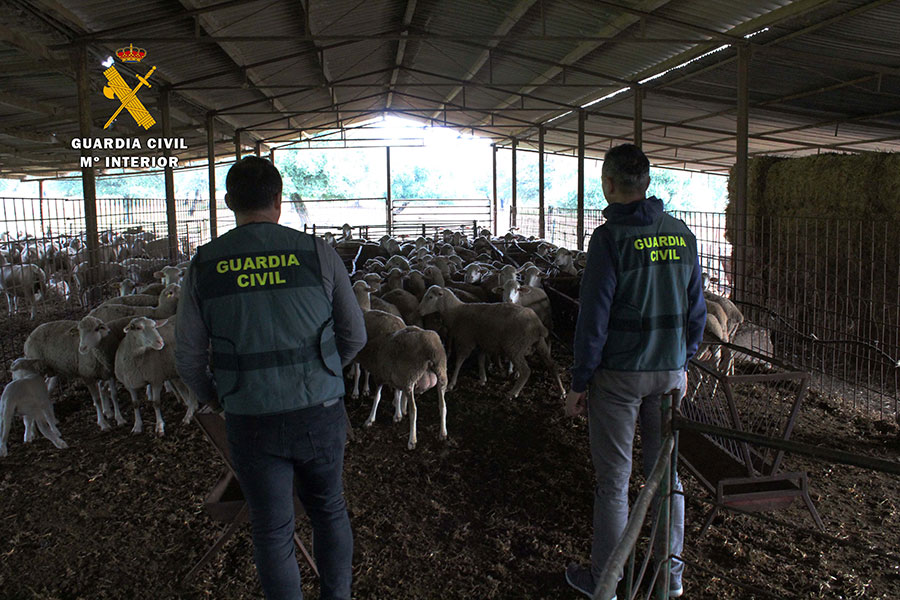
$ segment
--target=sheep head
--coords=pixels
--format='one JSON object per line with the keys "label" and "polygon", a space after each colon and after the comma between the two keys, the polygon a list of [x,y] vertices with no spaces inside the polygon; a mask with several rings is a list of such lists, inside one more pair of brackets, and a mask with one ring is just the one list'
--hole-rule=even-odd
{"label": "sheep head", "polygon": [[132,337],[140,351],[152,349],[158,351],[163,349],[165,344],[156,327],[166,324],[165,320],[157,322],[152,319],[145,317],[136,317],[130,321],[124,329],[127,337]]}
{"label": "sheep head", "polygon": [[425,293],[421,300],[418,308],[419,314],[423,316],[437,312],[442,312],[449,307],[462,302],[449,289],[436,285],[432,285]]}
{"label": "sheep head", "polygon": [[91,349],[96,348],[100,345],[101,341],[110,331],[107,325],[95,317],[89,316],[85,316],[78,324],[77,328],[79,335],[79,346],[78,350],[80,354],[87,354]]}

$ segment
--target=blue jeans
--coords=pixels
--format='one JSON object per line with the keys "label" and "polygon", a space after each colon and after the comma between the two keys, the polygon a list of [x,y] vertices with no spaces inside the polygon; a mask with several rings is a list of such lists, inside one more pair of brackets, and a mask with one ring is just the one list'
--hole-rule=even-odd
{"label": "blue jeans", "polygon": [[311,521],[314,539],[313,553],[320,572],[321,600],[351,600],[353,538],[343,493],[342,470],[347,427],[343,402],[339,400],[331,406],[322,405],[281,414],[256,416],[226,414],[227,435],[232,462],[249,507],[255,560],[262,588],[268,600],[302,600],[301,582],[293,540],[295,525],[293,494],[295,483],[298,496]]}
{"label": "blue jeans", "polygon": [[[624,531],[628,516],[628,491],[632,465],[632,450],[636,421],[640,419],[642,446],[642,464],[644,476],[649,476],[661,447],[661,395],[673,389],[683,387],[684,371],[631,372],[603,370],[596,372],[592,380],[588,405],[591,454],[597,481],[595,491],[593,515],[592,573],[595,579],[600,577],[605,564]],[[684,497],[681,493],[674,495],[670,553],[680,556],[683,548],[684,526]],[[670,589],[682,587],[683,562],[673,559],[670,570]],[[673,487],[679,492],[683,491],[677,475]],[[657,553],[657,558],[662,561],[668,554]]]}

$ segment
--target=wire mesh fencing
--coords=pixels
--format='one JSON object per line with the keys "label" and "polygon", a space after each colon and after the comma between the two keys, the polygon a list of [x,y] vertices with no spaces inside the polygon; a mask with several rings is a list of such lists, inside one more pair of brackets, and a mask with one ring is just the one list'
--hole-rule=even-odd
{"label": "wire mesh fencing", "polygon": [[[881,419],[897,415],[900,388],[900,221],[868,221],[848,219],[749,216],[745,221],[740,215],[713,212],[671,211],[672,215],[684,221],[696,236],[701,270],[708,275],[708,291],[734,301],[746,319],[733,343],[782,360],[813,373],[812,387],[840,399],[844,405]],[[571,248],[577,247],[577,216],[573,209],[548,208],[545,215],[545,237],[551,243]],[[539,216],[536,207],[519,208],[519,234],[538,236]],[[600,210],[585,210],[585,249],[593,229],[604,221]],[[742,233],[735,224],[743,222],[749,223]]]}

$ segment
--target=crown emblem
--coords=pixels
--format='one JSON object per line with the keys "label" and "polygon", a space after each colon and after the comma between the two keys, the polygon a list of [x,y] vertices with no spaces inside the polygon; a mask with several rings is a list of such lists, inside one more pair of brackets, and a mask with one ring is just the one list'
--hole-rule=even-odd
{"label": "crown emblem", "polygon": [[142,48],[135,48],[130,43],[128,48],[120,48],[116,50],[117,57],[123,62],[139,62],[147,55],[147,51]]}

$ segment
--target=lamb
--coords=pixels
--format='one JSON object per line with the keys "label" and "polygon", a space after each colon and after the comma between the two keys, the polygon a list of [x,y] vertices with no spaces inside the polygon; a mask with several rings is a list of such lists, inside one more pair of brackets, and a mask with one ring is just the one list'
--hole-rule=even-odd
{"label": "lamb", "polygon": [[113,305],[137,306],[150,307],[156,307],[162,299],[160,295],[144,294],[132,294],[130,295],[113,297],[103,302],[100,306]]}
{"label": "lamb", "polygon": [[[446,327],[456,355],[453,375],[448,389],[454,388],[462,364],[475,348],[479,347],[485,353],[507,357],[519,372],[519,379],[507,395],[517,397],[527,382],[531,372],[526,357],[534,350],[554,376],[562,394],[566,393],[545,340],[549,333],[532,310],[511,303],[479,303],[465,304],[448,289],[433,285],[426,293],[420,305],[420,313],[424,315],[439,312]],[[480,380],[486,382],[483,353],[479,361]]]}
{"label": "lamb", "polygon": [[143,316],[155,319],[163,319],[173,316],[177,310],[180,288],[176,283],[165,288],[159,297],[159,302],[156,307],[146,306],[129,306],[121,304],[104,304],[92,310],[89,314],[103,321],[109,321],[128,316],[134,317]]}
{"label": "lamb", "polygon": [[46,274],[38,265],[27,264],[7,265],[0,266],[0,285],[7,299],[9,315],[11,315],[18,311],[20,297],[31,307],[30,318],[34,320],[36,312],[36,299],[38,295],[43,298],[46,294]]}
{"label": "lamb", "polygon": [[142,432],[142,423],[137,391],[148,385],[148,394],[154,407],[156,418],[155,432],[160,436],[164,435],[165,425],[161,410],[161,393],[165,383],[169,380],[187,405],[188,410],[182,422],[189,423],[196,409],[195,399],[178,377],[175,367],[174,351],[175,351],[174,323],[167,320],[155,321],[149,318],[141,316],[132,319],[124,329],[126,335],[118,347],[115,357],[115,376],[126,387],[131,397],[134,409],[135,422],[132,433]]}
{"label": "lamb", "polygon": [[44,437],[51,441],[57,449],[64,449],[68,447],[62,439],[57,427],[49,394],[50,389],[41,372],[42,366],[39,360],[20,358],[13,362],[10,368],[14,379],[6,385],[0,397],[0,457],[6,457],[8,453],[7,442],[13,418],[16,413],[22,416],[25,424],[24,443],[33,441],[35,424]]}
{"label": "lamb", "polygon": [[[447,439],[445,393],[447,389],[447,363],[445,351],[437,333],[414,326],[409,326],[382,337],[376,343],[375,360],[369,363],[366,368],[370,370],[377,380],[389,384],[402,394],[408,405],[410,424],[410,432],[408,442],[408,449],[415,449],[417,442],[417,410],[414,393],[426,391],[432,387],[437,387],[440,419],[440,431],[439,436],[441,440]],[[370,426],[374,421],[380,395],[380,388],[373,403],[372,412],[364,425]]]}
{"label": "lamb", "polygon": [[78,322],[70,320],[58,320],[41,324],[31,332],[24,344],[24,353],[26,358],[40,360],[48,372],[64,377],[81,378],[85,384],[92,398],[97,413],[97,423],[102,431],[107,431],[110,427],[104,415],[111,412],[107,401],[102,394],[98,382],[102,378],[102,373],[98,373],[96,361],[87,357],[82,358],[78,351]]}

